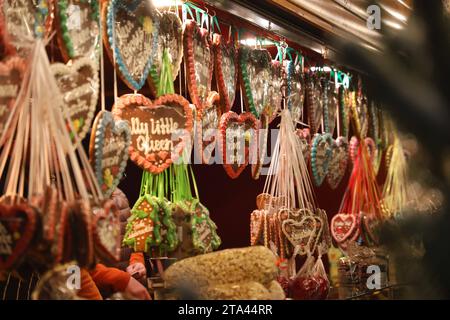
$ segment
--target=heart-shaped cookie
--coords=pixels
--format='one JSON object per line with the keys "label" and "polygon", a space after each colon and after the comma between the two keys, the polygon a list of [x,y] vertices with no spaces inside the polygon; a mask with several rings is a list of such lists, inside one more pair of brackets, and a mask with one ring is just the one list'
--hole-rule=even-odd
{"label": "heart-shaped cookie", "polygon": [[256,198],[256,205],[259,210],[266,210],[273,209],[273,208],[277,209],[282,206],[286,199],[285,197],[275,197],[267,193],[260,193]]}
{"label": "heart-shaped cookie", "polygon": [[103,37],[108,54],[111,60],[119,72],[122,79],[128,86],[131,90],[140,90],[144,85],[158,53],[159,16],[157,11],[149,1],[141,0],[110,0],[103,8],[102,13],[103,27],[104,33]]}
{"label": "heart-shaped cookie", "polygon": [[114,263],[120,260],[121,243],[122,239],[121,233],[120,212],[111,200],[104,202],[103,207],[94,211],[93,228],[94,244],[97,254],[101,257],[103,261],[108,261]]}
{"label": "heart-shaped cookie", "polygon": [[336,139],[333,143],[332,148],[332,155],[327,176],[327,181],[329,185],[332,189],[336,189],[342,180],[346,172],[348,161],[349,154],[348,149],[348,145],[347,138],[341,136]]}
{"label": "heart-shaped cookie", "polygon": [[328,172],[329,165],[333,154],[332,149],[333,140],[330,134],[326,133],[327,134],[316,134],[312,140],[311,153],[311,168],[313,179],[314,184],[318,187],[321,185],[326,176]]}
{"label": "heart-shaped cookie", "polygon": [[236,96],[236,92],[238,73],[238,58],[236,49],[234,43],[225,41],[222,35],[214,34],[213,39],[214,58],[215,66],[215,77],[221,100],[222,112],[227,112],[231,110]]}
{"label": "heart-shaped cookie", "polygon": [[31,243],[35,233],[37,224],[37,219],[35,211],[30,207],[24,204],[9,206],[0,204],[0,271],[9,270],[18,265],[25,254]]}
{"label": "heart-shaped cookie", "polygon": [[[380,159],[380,152],[381,152],[378,148],[378,147],[372,138],[368,137],[367,136],[364,140],[365,145],[366,145],[370,162],[372,163],[372,167],[375,173],[375,175],[378,171],[381,160]],[[355,162],[358,152],[359,144],[359,140],[354,136],[351,138],[349,150],[349,155],[352,162],[353,163]]]}
{"label": "heart-shaped cookie", "polygon": [[292,246],[299,248],[299,253],[303,254],[310,250],[316,231],[316,221],[313,216],[306,215],[299,221],[292,219],[287,219],[282,222],[282,229],[283,233]]}
{"label": "heart-shaped cookie", "polygon": [[355,233],[358,227],[357,220],[355,215],[344,213],[338,213],[332,218],[331,223],[331,233],[334,239],[337,243],[341,243],[345,241],[350,239]]}
{"label": "heart-shaped cookie", "polygon": [[310,130],[307,128],[303,129],[297,129],[296,133],[300,140],[302,152],[304,158],[305,164],[306,162],[307,164],[310,159],[311,151],[311,146],[310,142],[311,142]]}
{"label": "heart-shaped cookie", "polygon": [[73,60],[71,64],[66,65],[59,63],[51,65],[51,69],[63,97],[64,104],[61,108],[63,112],[71,122],[73,131],[70,132],[73,140],[73,134],[76,134],[76,141],[80,142],[86,135],[89,132],[96,108],[98,99],[99,89],[99,82],[96,64],[90,58],[83,58]]}
{"label": "heart-shaped cookie", "polygon": [[8,122],[12,113],[12,108],[13,108],[20,89],[25,69],[25,63],[21,58],[14,56],[0,62],[0,147],[7,137]]}
{"label": "heart-shaped cookie", "polygon": [[375,243],[375,244],[379,242],[379,238],[377,233],[377,229],[378,229],[380,225],[380,221],[373,216],[369,215],[365,213],[361,214],[362,223],[367,239],[368,243]]}
{"label": "heart-shaped cookie", "polygon": [[39,0],[35,1],[23,0],[0,0],[0,40],[6,49],[7,54],[13,54],[17,53],[20,57],[26,58],[30,52],[33,40],[39,38],[44,38],[48,36],[51,30],[53,16],[54,0]]}
{"label": "heart-shaped cookie", "polygon": [[220,98],[218,92],[212,91],[209,96],[204,108],[198,111],[196,116],[197,118],[197,123],[196,127],[197,131],[197,149],[201,154],[200,156],[203,163],[209,164],[217,144],[217,140],[219,124],[221,114],[219,102],[220,102]]}
{"label": "heart-shaped cookie", "polygon": [[308,119],[310,127],[311,134],[316,134],[319,130],[320,124],[322,120],[323,108],[321,96],[322,96],[322,91],[319,79],[313,74],[308,74],[306,78],[306,105],[308,113]]}
{"label": "heart-shaped cookie", "polygon": [[316,215],[321,218],[323,226],[323,227],[320,240],[318,245],[319,255],[328,252],[328,251],[332,244],[332,236],[331,236],[327,213],[322,209],[317,208],[319,209],[316,209]]}
{"label": "heart-shaped cookie", "polygon": [[303,114],[303,109],[305,94],[305,83],[303,71],[300,64],[297,64],[293,61],[285,61],[284,65],[286,77],[286,90],[287,106],[291,113],[292,118],[294,122],[294,127],[296,127],[301,118]]}
{"label": "heart-shaped cookie", "polygon": [[266,116],[262,114],[260,122],[258,120],[258,129],[257,144],[256,153],[251,153],[249,157],[249,161],[251,165],[252,173],[252,178],[256,180],[260,178],[261,171],[266,159],[267,147],[268,136],[269,130],[269,124]]}
{"label": "heart-shaped cookie", "polygon": [[155,96],[159,84],[161,68],[163,61],[163,54],[165,49],[168,50],[171,60],[172,80],[175,80],[179,72],[183,56],[183,37],[182,22],[176,13],[168,11],[163,11],[160,16],[158,48],[157,55],[150,72],[150,76],[147,78],[152,92]]}
{"label": "heart-shaped cookie", "polygon": [[266,106],[263,113],[267,119],[269,123],[273,121],[277,115],[282,103],[283,97],[282,87],[283,83],[283,73],[282,64],[278,61],[273,60],[271,64],[271,69],[270,80],[268,83],[268,97]]}
{"label": "heart-shaped cookie", "polygon": [[193,127],[192,112],[188,101],[181,96],[174,94],[165,95],[160,97],[152,103],[148,98],[138,94],[128,94],[119,98],[117,102],[113,107],[112,113],[119,119],[126,120],[130,126],[131,140],[131,144],[129,148],[130,159],[143,169],[155,174],[160,173],[169,167],[182,154],[185,147],[189,145],[191,132]]}
{"label": "heart-shaped cookie", "polygon": [[220,145],[224,168],[227,174],[233,179],[238,177],[249,163],[249,152],[255,152],[256,143],[254,142],[257,132],[257,121],[253,114],[248,112],[238,115],[234,112],[230,111],[222,115],[219,128],[220,139],[219,144]]}
{"label": "heart-shaped cookie", "polygon": [[213,73],[214,61],[214,56],[212,48],[210,36],[207,30],[199,27],[194,20],[186,20],[184,27],[183,35],[184,43],[184,54],[187,71],[187,79],[189,94],[193,103],[199,109],[204,108],[209,94],[211,90],[211,85]]}
{"label": "heart-shaped cookie", "polygon": [[253,113],[254,116],[259,119],[268,107],[269,99],[269,90],[272,73],[272,59],[270,53],[265,49],[251,49],[248,47],[241,47],[239,50],[239,68],[242,90],[244,94],[244,99],[247,110]]}
{"label": "heart-shaped cookie", "polygon": [[131,137],[130,130],[127,122],[122,120],[115,121],[112,113],[105,111],[100,111],[96,117],[93,127],[90,142],[89,154],[91,165],[93,166],[95,175],[105,197],[108,198],[116,188],[120,181],[125,170],[128,158],[128,150],[130,145]]}
{"label": "heart-shaped cookie", "polygon": [[99,7],[99,1],[73,0],[58,0],[56,3],[56,23],[58,27],[58,42],[62,52],[63,57],[65,61],[81,56],[96,60],[99,55],[98,51],[100,38],[99,16],[100,12]]}

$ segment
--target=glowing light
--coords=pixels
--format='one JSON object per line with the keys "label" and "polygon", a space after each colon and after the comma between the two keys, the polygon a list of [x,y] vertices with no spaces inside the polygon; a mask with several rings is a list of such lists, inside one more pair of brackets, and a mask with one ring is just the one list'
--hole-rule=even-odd
{"label": "glowing light", "polygon": [[258,40],[255,38],[247,38],[249,39],[244,39],[240,40],[240,44],[247,46],[271,46],[275,44],[272,41],[264,39],[256,41]]}

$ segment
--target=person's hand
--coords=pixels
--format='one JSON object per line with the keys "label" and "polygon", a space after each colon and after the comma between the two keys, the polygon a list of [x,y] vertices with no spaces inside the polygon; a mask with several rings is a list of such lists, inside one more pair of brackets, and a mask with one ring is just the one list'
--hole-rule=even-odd
{"label": "person's hand", "polygon": [[131,276],[132,276],[137,273],[137,277],[136,278],[140,279],[146,275],[146,270],[145,266],[141,263],[135,263],[133,264],[128,266],[126,270]]}
{"label": "person's hand", "polygon": [[149,293],[145,287],[137,280],[130,276],[130,280],[124,292],[132,296],[137,299],[142,300],[151,300],[150,294]]}

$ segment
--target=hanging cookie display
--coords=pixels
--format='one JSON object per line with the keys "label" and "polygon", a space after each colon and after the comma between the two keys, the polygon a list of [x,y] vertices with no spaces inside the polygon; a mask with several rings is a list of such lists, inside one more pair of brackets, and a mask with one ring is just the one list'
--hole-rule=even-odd
{"label": "hanging cookie display", "polygon": [[159,17],[157,11],[153,6],[151,2],[143,0],[135,0],[131,1],[123,0],[110,0],[103,8],[102,12],[103,28],[103,37],[108,54],[122,79],[130,89],[136,91],[141,89],[145,83],[155,60],[157,56],[159,24]]}
{"label": "hanging cookie display", "polygon": [[[239,63],[240,81],[246,107],[248,111],[250,111],[258,120],[265,112],[266,114],[269,101],[269,90],[272,73],[272,59],[270,53],[264,49],[251,49],[247,47],[241,47],[239,50]],[[268,115],[269,120],[272,115]]]}
{"label": "hanging cookie display", "polygon": [[[96,64],[90,59],[85,57],[77,59],[66,65],[61,63],[51,64],[51,69],[61,93],[63,96],[63,104],[61,108],[64,113],[67,113],[68,117],[71,121],[71,125],[73,129],[70,134],[72,139],[78,142],[82,141],[85,136],[89,132],[96,108],[99,94],[99,82],[97,68]],[[76,133],[76,137],[72,136]]]}
{"label": "hanging cookie display", "polygon": [[305,128],[303,129],[297,129],[296,134],[297,132],[297,135],[300,139],[301,144],[301,148],[305,163],[307,164],[309,162],[311,154],[311,139],[310,130],[309,128]]}
{"label": "hanging cookie display", "polygon": [[143,169],[155,174],[160,173],[169,167],[182,153],[185,147],[189,146],[190,140],[190,135],[193,127],[192,112],[188,101],[181,96],[174,94],[165,95],[160,97],[152,103],[148,98],[138,94],[128,94],[119,98],[113,107],[112,112],[118,119],[127,121],[130,127],[131,143],[129,150],[130,159]]}
{"label": "hanging cookie display", "polygon": [[257,139],[256,137],[257,146],[255,149],[256,153],[250,153],[250,157],[249,159],[252,166],[251,169],[252,178],[256,180],[259,179],[261,172],[265,159],[267,151],[267,146],[269,127],[269,123],[266,116],[263,115],[258,122]]}
{"label": "hanging cookie display", "polygon": [[21,85],[26,66],[24,60],[23,60],[17,56],[12,56],[0,62],[0,147],[7,138],[8,122],[18,95]]}
{"label": "hanging cookie display", "polygon": [[203,109],[197,112],[197,122],[196,127],[197,131],[196,136],[197,149],[200,154],[201,159],[203,163],[209,164],[217,144],[217,132],[221,115],[220,101],[220,97],[218,93],[214,91],[211,91]]}
{"label": "hanging cookie display", "polygon": [[30,52],[33,39],[41,39],[46,38],[50,34],[53,18],[54,0],[0,0],[0,40],[6,49],[7,53],[12,54],[16,53],[23,58],[27,57]]}
{"label": "hanging cookie display", "polygon": [[198,253],[202,254],[216,250],[221,244],[221,240],[218,236],[216,231],[217,227],[214,222],[210,218],[208,209],[197,200],[192,201],[191,209],[190,209],[192,213],[191,217],[191,221],[192,239],[194,248]]}
{"label": "hanging cookie display", "polygon": [[281,108],[281,104],[283,99],[282,84],[283,86],[283,71],[281,61],[273,60],[271,64],[271,69],[269,85],[268,92],[268,96],[267,103],[262,116],[266,117],[269,123],[273,121],[278,114],[279,109]]}
{"label": "hanging cookie display", "polygon": [[160,222],[160,229],[161,241],[158,247],[159,249],[159,254],[164,256],[168,254],[166,253],[172,252],[176,249],[179,243],[177,232],[177,227],[173,219],[172,214],[170,203],[167,199],[161,198],[163,199],[157,198],[155,200],[159,207],[158,212],[158,220],[156,220]]}
{"label": "hanging cookie display", "polygon": [[211,90],[211,85],[213,73],[214,61],[214,56],[209,32],[205,29],[199,27],[195,21],[191,20],[187,20],[184,25],[183,35],[184,47],[184,54],[187,71],[187,81],[189,93],[191,100],[197,109],[201,110],[205,106],[209,94]]}
{"label": "hanging cookie display", "polygon": [[216,81],[220,96],[222,112],[227,112],[231,110],[236,96],[236,92],[238,73],[238,58],[236,49],[234,44],[231,40],[225,41],[222,35],[214,34],[213,41],[215,73]]}
{"label": "hanging cookie display", "polygon": [[90,162],[93,167],[96,178],[105,197],[108,198],[116,188],[120,181],[126,168],[127,162],[129,156],[128,151],[130,145],[131,137],[130,130],[127,122],[122,120],[114,120],[112,113],[105,111],[99,111],[94,122],[90,141],[89,154]]}
{"label": "hanging cookie display", "polygon": [[163,61],[164,50],[167,49],[170,57],[172,74],[172,80],[175,80],[179,72],[183,56],[183,35],[182,22],[176,13],[165,11],[160,14],[158,48],[156,57],[150,72],[150,76],[148,78],[148,82],[153,95],[156,95],[157,90],[159,83]]}
{"label": "hanging cookie display", "polygon": [[102,208],[94,209],[93,227],[94,245],[96,252],[102,259],[102,261],[108,261],[113,263],[118,262],[120,258],[121,244],[122,241],[121,236],[121,231],[120,214],[117,208],[113,202],[110,200],[105,202]]}
{"label": "hanging cookie display", "polygon": [[234,112],[230,111],[222,115],[219,128],[220,139],[219,143],[223,160],[223,165],[226,172],[233,180],[238,177],[249,163],[249,154],[255,152],[256,143],[255,142],[255,138],[257,130],[257,121],[252,113],[248,112],[238,115]]}
{"label": "hanging cookie display", "polygon": [[155,198],[149,195],[145,195],[140,197],[132,209],[132,214],[128,220],[126,228],[126,233],[123,240],[123,244],[132,247],[135,252],[149,252],[150,248],[154,246],[158,246],[161,242],[160,227],[160,222],[158,219],[158,214],[159,206]]}
{"label": "hanging cookie display", "polygon": [[62,55],[65,61],[79,57],[87,57],[92,60],[96,60],[99,56],[100,29],[99,24],[100,5],[99,1],[91,0],[58,0],[56,3],[56,22],[58,34],[58,43],[61,49]]}

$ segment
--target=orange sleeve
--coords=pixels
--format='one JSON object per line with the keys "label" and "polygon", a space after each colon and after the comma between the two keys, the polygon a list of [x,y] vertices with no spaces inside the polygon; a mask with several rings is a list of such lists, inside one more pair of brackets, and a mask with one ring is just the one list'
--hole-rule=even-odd
{"label": "orange sleeve", "polygon": [[97,264],[94,269],[89,272],[93,280],[101,292],[102,291],[123,292],[126,288],[129,282],[131,276],[126,272],[120,270],[116,268],[109,268],[101,264]]}
{"label": "orange sleeve", "polygon": [[96,285],[88,271],[85,269],[81,269],[81,287],[77,295],[83,298],[90,300],[102,300],[102,297]]}
{"label": "orange sleeve", "polygon": [[144,254],[141,252],[134,252],[130,255],[129,264],[130,265],[138,263],[142,263],[145,267],[145,263]]}

